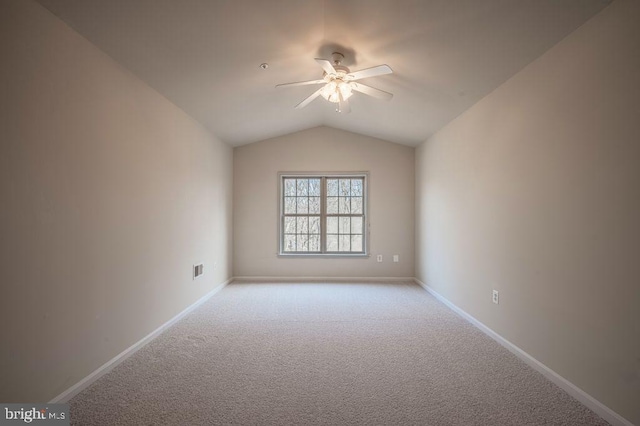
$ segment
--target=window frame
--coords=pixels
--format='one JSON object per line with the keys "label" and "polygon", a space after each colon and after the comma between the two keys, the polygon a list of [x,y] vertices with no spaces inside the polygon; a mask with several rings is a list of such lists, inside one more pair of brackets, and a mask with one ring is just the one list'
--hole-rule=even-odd
{"label": "window frame", "polygon": [[[278,225],[277,229],[278,235],[278,246],[277,255],[280,257],[347,257],[351,258],[358,257],[362,258],[370,257],[369,246],[369,195],[368,191],[369,183],[369,172],[278,172]],[[320,179],[320,235],[320,252],[284,252],[284,224],[285,220],[284,205],[284,186],[285,178]],[[327,214],[326,209],[327,200],[326,187],[326,183],[327,179],[339,179],[342,178],[363,178],[363,211],[362,215],[344,214]],[[326,218],[330,216],[355,216],[363,218],[363,233],[362,252],[326,252],[326,246],[327,233],[326,224]],[[299,216],[319,216],[315,214],[302,214]]]}

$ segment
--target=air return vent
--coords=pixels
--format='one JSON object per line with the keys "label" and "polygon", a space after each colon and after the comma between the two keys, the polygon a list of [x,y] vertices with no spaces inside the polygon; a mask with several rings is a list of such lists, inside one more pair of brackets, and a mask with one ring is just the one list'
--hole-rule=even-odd
{"label": "air return vent", "polygon": [[198,278],[202,275],[203,275],[203,264],[195,264],[193,267],[193,278],[194,280]]}

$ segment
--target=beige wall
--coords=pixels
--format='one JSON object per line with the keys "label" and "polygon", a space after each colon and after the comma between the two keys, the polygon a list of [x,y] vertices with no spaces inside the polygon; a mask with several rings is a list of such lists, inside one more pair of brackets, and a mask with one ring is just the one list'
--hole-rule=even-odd
{"label": "beige wall", "polygon": [[[416,276],[473,316],[594,397],[636,424],[640,424],[640,185],[640,1],[617,1],[420,146],[416,153]],[[500,290],[500,305],[491,304],[491,289]]]}
{"label": "beige wall", "polygon": [[[327,127],[320,127],[240,147],[234,149],[234,276],[350,277],[412,277],[414,257],[414,206],[413,202],[414,184],[414,149],[384,141]],[[371,254],[383,254],[383,263],[377,263],[374,256],[367,258],[286,258],[277,256],[278,230],[278,172],[293,172],[297,171],[328,172],[369,171],[369,215],[371,227],[370,240]],[[400,256],[400,263],[392,263],[394,253]]]}
{"label": "beige wall", "polygon": [[[0,120],[0,324],[0,401],[49,401],[226,280],[231,274],[231,233],[232,149],[214,139],[204,128],[33,1],[3,0],[0,6]],[[206,274],[199,280],[191,281],[192,263],[203,260]]]}

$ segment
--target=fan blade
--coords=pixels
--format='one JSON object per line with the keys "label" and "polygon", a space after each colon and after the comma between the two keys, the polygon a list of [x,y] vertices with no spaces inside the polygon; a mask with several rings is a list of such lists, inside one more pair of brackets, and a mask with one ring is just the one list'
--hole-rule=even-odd
{"label": "fan blade", "polygon": [[315,60],[323,69],[327,74],[337,74],[336,70],[335,69],[329,60],[317,58],[315,58]]}
{"label": "fan blade", "polygon": [[291,83],[279,84],[274,87],[278,88],[284,87],[297,86],[308,85],[325,83],[325,81],[323,80],[312,80],[308,81],[296,82]]}
{"label": "fan blade", "polygon": [[296,104],[295,109],[300,109],[305,107],[306,106],[316,98],[319,96],[323,88],[320,88],[297,105]]}
{"label": "fan blade", "polygon": [[351,81],[366,78],[382,75],[389,74],[393,72],[391,68],[387,64],[377,66],[361,70],[348,74],[348,76]]}
{"label": "fan blade", "polygon": [[351,83],[353,90],[355,90],[370,96],[380,99],[386,100],[390,100],[393,96],[393,94],[361,83],[356,83]]}
{"label": "fan blade", "polygon": [[350,113],[351,111],[350,105],[348,101],[348,99],[344,99],[341,93],[339,93],[339,100],[338,109],[337,111],[341,113]]}

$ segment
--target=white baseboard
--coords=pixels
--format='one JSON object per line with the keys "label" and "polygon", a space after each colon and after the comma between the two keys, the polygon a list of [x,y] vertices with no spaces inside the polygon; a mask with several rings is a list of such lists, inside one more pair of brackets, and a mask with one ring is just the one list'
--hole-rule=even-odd
{"label": "white baseboard", "polygon": [[298,276],[294,277],[290,276],[237,276],[233,278],[233,282],[414,282],[414,277],[338,277],[316,276]]}
{"label": "white baseboard", "polygon": [[557,373],[514,344],[507,340],[472,316],[451,302],[419,279],[415,278],[415,282],[440,301],[463,318],[465,319],[518,357],[531,367],[542,374],[574,398],[590,409],[612,425],[617,426],[634,426],[631,422],[627,420]]}
{"label": "white baseboard", "polygon": [[50,404],[67,402],[76,395],[87,388],[101,377],[110,371],[148,343],[160,334],[206,301],[232,281],[234,279],[231,278],[219,285],[165,323],[143,338],[107,362],[87,376],[51,400]]}

